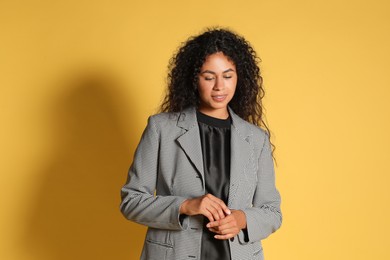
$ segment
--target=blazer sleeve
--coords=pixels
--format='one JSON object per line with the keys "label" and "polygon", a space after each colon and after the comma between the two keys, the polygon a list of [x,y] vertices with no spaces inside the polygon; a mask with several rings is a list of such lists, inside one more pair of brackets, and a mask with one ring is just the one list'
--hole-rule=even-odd
{"label": "blazer sleeve", "polygon": [[239,239],[241,243],[255,242],[264,239],[281,227],[282,219],[282,215],[280,207],[281,201],[280,195],[275,185],[275,179],[273,159],[272,160],[269,136],[266,134],[264,143],[258,161],[257,180],[257,184],[254,195],[252,207],[243,210],[246,216],[247,226],[247,234],[243,234],[242,230],[239,234]]}
{"label": "blazer sleeve", "polygon": [[182,203],[186,198],[177,196],[155,196],[156,184],[158,180],[159,150],[159,134],[153,116],[148,118],[148,123],[143,133],[140,141],[135,152],[134,158],[129,170],[126,183],[121,190],[121,200],[120,209],[122,213],[126,218],[135,222],[141,224],[154,228],[172,230],[182,230],[184,228],[180,222],[179,210]]}

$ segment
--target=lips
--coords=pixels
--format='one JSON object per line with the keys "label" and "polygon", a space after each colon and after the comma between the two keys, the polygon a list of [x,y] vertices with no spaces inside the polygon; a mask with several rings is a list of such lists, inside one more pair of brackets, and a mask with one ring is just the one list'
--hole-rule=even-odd
{"label": "lips", "polygon": [[225,100],[227,96],[228,95],[216,95],[212,96],[212,99],[217,102],[221,102]]}

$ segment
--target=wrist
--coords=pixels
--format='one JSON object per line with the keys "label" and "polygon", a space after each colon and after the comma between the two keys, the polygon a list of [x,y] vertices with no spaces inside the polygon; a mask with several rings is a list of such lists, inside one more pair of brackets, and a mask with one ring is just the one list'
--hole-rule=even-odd
{"label": "wrist", "polygon": [[239,221],[239,225],[240,229],[245,229],[247,228],[246,215],[244,211],[240,210],[239,209],[240,216]]}
{"label": "wrist", "polygon": [[188,202],[188,199],[187,199],[183,201],[180,206],[179,211],[180,214],[185,214],[186,212],[186,206]]}

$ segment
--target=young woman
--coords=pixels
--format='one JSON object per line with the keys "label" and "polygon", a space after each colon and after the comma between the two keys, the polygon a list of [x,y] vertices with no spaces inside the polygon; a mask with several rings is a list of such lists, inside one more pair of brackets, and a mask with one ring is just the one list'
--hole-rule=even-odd
{"label": "young woman", "polygon": [[207,31],[186,41],[170,61],[168,79],[168,90],[161,108],[162,113],[149,117],[148,122],[136,151],[133,162],[128,173],[128,179],[121,191],[122,198],[121,209],[124,216],[130,220],[148,226],[141,259],[200,259],[204,260],[215,259],[263,259],[261,240],[267,237],[281,226],[282,218],[279,193],[275,186],[274,168],[269,130],[263,119],[262,98],[264,94],[260,72],[255,51],[245,39],[229,30],[216,28]]}

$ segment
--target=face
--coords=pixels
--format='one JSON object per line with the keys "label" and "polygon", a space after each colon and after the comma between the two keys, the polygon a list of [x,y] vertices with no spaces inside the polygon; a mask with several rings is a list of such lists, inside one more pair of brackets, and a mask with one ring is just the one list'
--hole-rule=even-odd
{"label": "face", "polygon": [[236,68],[233,62],[228,59],[222,52],[218,52],[207,57],[201,68],[198,78],[198,90],[200,98],[200,102],[199,111],[210,116],[225,119],[228,117],[227,105],[233,97],[235,92],[237,81],[237,77]]}

